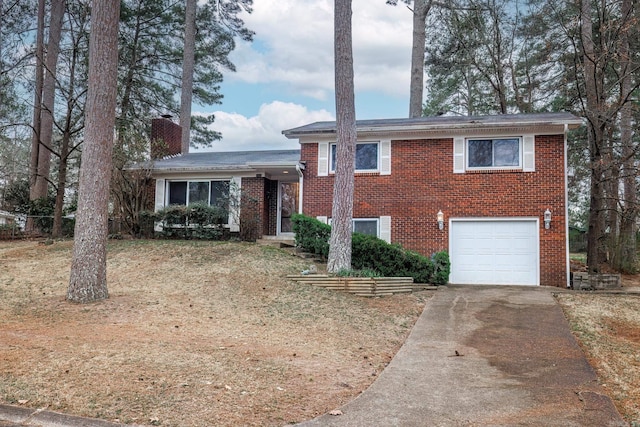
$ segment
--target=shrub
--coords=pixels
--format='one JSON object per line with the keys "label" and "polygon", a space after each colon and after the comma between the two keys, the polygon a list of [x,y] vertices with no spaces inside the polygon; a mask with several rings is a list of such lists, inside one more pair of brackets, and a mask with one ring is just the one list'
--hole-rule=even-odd
{"label": "shrub", "polygon": [[431,259],[433,264],[434,268],[433,276],[431,282],[437,285],[444,285],[448,283],[450,272],[450,260],[447,251],[442,251],[434,254]]}
{"label": "shrub", "polygon": [[75,224],[75,218],[71,218],[63,217],[62,220],[62,235],[67,237],[71,237],[74,236]]}
{"label": "shrub", "polygon": [[317,255],[325,259],[328,257],[329,249],[329,241],[331,230],[330,226],[319,221],[301,214],[294,214],[292,217],[293,229],[295,236],[295,240],[296,246],[303,248],[304,250]]}
{"label": "shrub", "polygon": [[55,198],[51,197],[43,197],[30,201],[29,215],[33,220],[34,225],[39,232],[50,235],[53,227],[53,221]]}
{"label": "shrub", "polygon": [[[415,282],[442,285],[448,283],[449,271],[450,267],[448,254],[444,252],[439,252],[430,259],[413,251],[406,250],[397,244],[390,244],[374,236],[354,233],[352,237],[352,268],[357,271],[375,272],[379,276],[385,276],[389,277],[398,276],[413,277]],[[330,227],[313,218],[298,214],[292,218],[296,244],[304,250],[327,258],[329,249]]]}
{"label": "shrub", "polygon": [[13,222],[9,224],[0,224],[0,240],[18,239],[23,237],[23,233],[19,226]]}
{"label": "shrub", "polygon": [[189,206],[181,205],[172,205],[160,211],[156,212],[155,219],[162,223],[162,228],[161,235],[167,238],[200,239],[219,240],[225,236],[225,230],[224,226],[228,218],[228,214],[226,210],[222,208],[201,203],[195,203]]}
{"label": "shrub", "polygon": [[149,238],[154,236],[154,230],[155,222],[160,220],[156,214],[156,212],[150,211],[144,211],[139,212],[137,224],[134,228],[134,236],[139,237]]}
{"label": "shrub", "polygon": [[335,274],[339,277],[362,277],[366,278],[383,277],[379,272],[369,269],[355,270],[344,270],[344,269]]}
{"label": "shrub", "polygon": [[420,283],[431,283],[431,279],[433,274],[433,265],[429,259],[417,253],[406,250],[397,244],[390,244],[374,236],[366,235],[358,233],[354,233],[352,239],[352,266],[356,269],[364,269],[368,268],[377,271],[383,276],[413,277],[415,282]]}

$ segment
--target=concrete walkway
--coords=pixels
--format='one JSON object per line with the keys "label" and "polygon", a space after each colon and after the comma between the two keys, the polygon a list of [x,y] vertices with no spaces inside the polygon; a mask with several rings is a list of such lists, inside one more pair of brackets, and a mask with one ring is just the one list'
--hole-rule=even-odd
{"label": "concrete walkway", "polygon": [[[340,410],[342,415],[324,415],[299,426],[385,426],[560,426],[564,427],[579,426],[627,426],[608,397],[597,383],[596,376],[570,332],[562,312],[552,295],[556,288],[496,287],[449,287],[440,288],[428,303],[402,348],[370,388]],[[111,427],[117,424],[0,404],[0,427],[19,426],[63,427],[75,426]]]}
{"label": "concrete walkway", "polygon": [[554,288],[498,287],[450,287],[439,289],[429,302],[402,348],[372,386],[357,398],[340,409],[341,415],[324,415],[299,426],[508,426],[626,426],[611,400],[598,385],[595,374],[569,330],[568,324],[552,295]]}

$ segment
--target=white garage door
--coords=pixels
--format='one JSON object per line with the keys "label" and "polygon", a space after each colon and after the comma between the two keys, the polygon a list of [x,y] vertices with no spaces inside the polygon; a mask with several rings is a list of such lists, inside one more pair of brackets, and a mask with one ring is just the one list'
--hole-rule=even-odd
{"label": "white garage door", "polygon": [[494,284],[517,285],[539,285],[539,261],[538,224],[536,220],[523,219],[497,220],[474,220],[452,219],[450,233],[450,249],[451,267],[450,284]]}

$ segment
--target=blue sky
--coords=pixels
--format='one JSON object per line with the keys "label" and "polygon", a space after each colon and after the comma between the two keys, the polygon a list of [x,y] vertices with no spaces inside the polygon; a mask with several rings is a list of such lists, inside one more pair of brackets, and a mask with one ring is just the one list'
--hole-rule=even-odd
{"label": "blue sky", "polygon": [[[207,151],[223,151],[297,148],[297,141],[290,141],[280,134],[282,130],[322,120],[335,120],[335,111],[333,61],[333,0],[254,0],[254,12],[243,17],[248,27],[256,32],[253,44],[239,41],[231,57],[236,67],[236,73],[226,72],[222,89],[224,99],[222,105],[206,106],[193,105],[193,112],[214,112],[217,117],[213,127],[223,133],[223,139],[214,143]],[[353,13],[352,17],[357,119],[407,117],[408,111],[412,14],[404,5],[390,6],[383,0],[352,0]]]}

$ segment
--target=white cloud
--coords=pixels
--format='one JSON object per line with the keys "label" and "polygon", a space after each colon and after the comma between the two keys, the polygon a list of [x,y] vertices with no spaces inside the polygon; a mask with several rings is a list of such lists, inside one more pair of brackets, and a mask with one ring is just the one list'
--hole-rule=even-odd
{"label": "white cloud", "polygon": [[290,140],[283,136],[281,131],[318,121],[336,120],[332,114],[326,110],[310,111],[305,107],[297,104],[275,101],[268,104],[261,105],[258,114],[252,117],[247,117],[237,113],[231,113],[220,111],[215,111],[215,120],[213,127],[223,135],[222,140],[213,142],[210,148],[193,151],[232,151],[282,149],[295,149],[299,147],[297,140]]}
{"label": "white cloud", "polygon": [[[244,17],[247,27],[256,32],[255,42],[251,44],[240,42],[232,56],[238,72],[225,75],[226,80],[276,85],[284,90],[322,100],[331,99],[334,85],[333,66],[333,0],[261,0],[254,3],[253,13]],[[354,61],[356,90],[373,90],[399,97],[408,95],[411,46],[411,32],[412,14],[405,6],[388,6],[384,0],[353,0],[353,31]]]}

